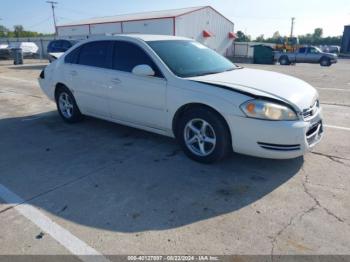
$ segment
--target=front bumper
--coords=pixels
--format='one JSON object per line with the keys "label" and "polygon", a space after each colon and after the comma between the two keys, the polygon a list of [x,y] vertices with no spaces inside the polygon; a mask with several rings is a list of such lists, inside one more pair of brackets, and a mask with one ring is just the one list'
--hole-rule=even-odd
{"label": "front bumper", "polygon": [[237,116],[230,116],[228,121],[232,137],[232,147],[235,152],[265,158],[284,159],[295,158],[304,154],[321,141],[323,134],[323,126],[321,110],[309,120],[305,121],[301,120],[295,121],[269,121]]}

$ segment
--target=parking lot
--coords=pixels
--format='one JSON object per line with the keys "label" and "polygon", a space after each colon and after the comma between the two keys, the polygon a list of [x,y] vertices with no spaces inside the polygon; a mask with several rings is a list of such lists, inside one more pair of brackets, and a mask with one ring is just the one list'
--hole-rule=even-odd
{"label": "parking lot", "polygon": [[42,61],[26,60],[24,66],[13,67],[10,61],[0,61],[0,254],[13,255],[35,254],[82,255],[91,254],[116,255],[140,255],[190,254],[287,255],[303,254],[312,255],[350,255],[350,60],[342,60],[328,68],[307,64],[298,64],[294,66],[264,65],[241,65],[249,67],[277,71],[298,77],[308,82],[318,89],[324,113],[325,129],[324,139],[313,151],[300,158],[288,160],[274,160],[257,158],[236,154],[222,162],[212,165],[204,165],[188,160],[174,140],[143,131],[87,117],[82,123],[71,125],[65,124],[60,118],[53,103],[48,100],[41,91],[36,80],[44,65]]}

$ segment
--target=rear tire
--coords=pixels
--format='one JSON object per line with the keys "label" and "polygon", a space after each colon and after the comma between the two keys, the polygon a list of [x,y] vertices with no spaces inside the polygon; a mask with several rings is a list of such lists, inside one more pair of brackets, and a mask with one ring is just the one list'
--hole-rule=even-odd
{"label": "rear tire", "polygon": [[68,123],[75,123],[80,121],[84,118],[80,111],[76,103],[75,99],[73,95],[69,89],[65,87],[59,87],[57,91],[56,92],[56,103],[59,114],[64,121]]}
{"label": "rear tire", "polygon": [[198,108],[187,110],[179,120],[177,127],[177,139],[186,155],[190,158],[198,162],[209,164],[223,159],[231,151],[231,144],[230,133],[227,126],[222,117],[212,110],[204,107],[202,108]]}
{"label": "rear tire", "polygon": [[279,60],[280,65],[290,65],[291,64],[288,57],[284,56],[282,56]]}

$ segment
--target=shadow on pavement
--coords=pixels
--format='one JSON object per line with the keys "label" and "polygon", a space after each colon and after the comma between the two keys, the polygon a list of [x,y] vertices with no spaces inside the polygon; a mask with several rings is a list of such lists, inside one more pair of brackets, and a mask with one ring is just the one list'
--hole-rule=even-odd
{"label": "shadow on pavement", "polygon": [[40,65],[33,64],[29,64],[31,65],[21,65],[8,67],[9,69],[20,70],[40,70],[44,69],[47,65],[38,64]]}
{"label": "shadow on pavement", "polygon": [[56,112],[48,112],[28,117],[4,119],[0,120],[0,143],[1,153],[0,157],[1,183],[33,205],[48,211],[55,216],[90,227],[122,232],[137,232],[151,230],[163,230],[179,227],[235,211],[253,203],[271,192],[297,174],[303,163],[303,158],[288,160],[276,160],[262,159],[234,154],[223,162],[212,165],[202,165],[186,158],[174,140],[139,130],[87,117],[82,123],[71,125],[63,123]]}

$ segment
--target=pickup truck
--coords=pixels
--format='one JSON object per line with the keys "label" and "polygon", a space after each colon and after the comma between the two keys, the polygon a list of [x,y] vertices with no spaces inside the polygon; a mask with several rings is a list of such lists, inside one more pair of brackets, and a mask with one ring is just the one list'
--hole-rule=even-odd
{"label": "pickup truck", "polygon": [[312,47],[303,47],[299,48],[296,52],[276,52],[274,55],[275,61],[277,61],[282,65],[288,65],[298,63],[318,63],[322,66],[331,66],[332,64],[337,62],[337,55],[335,54],[330,53],[322,52],[319,48],[311,46]]}

